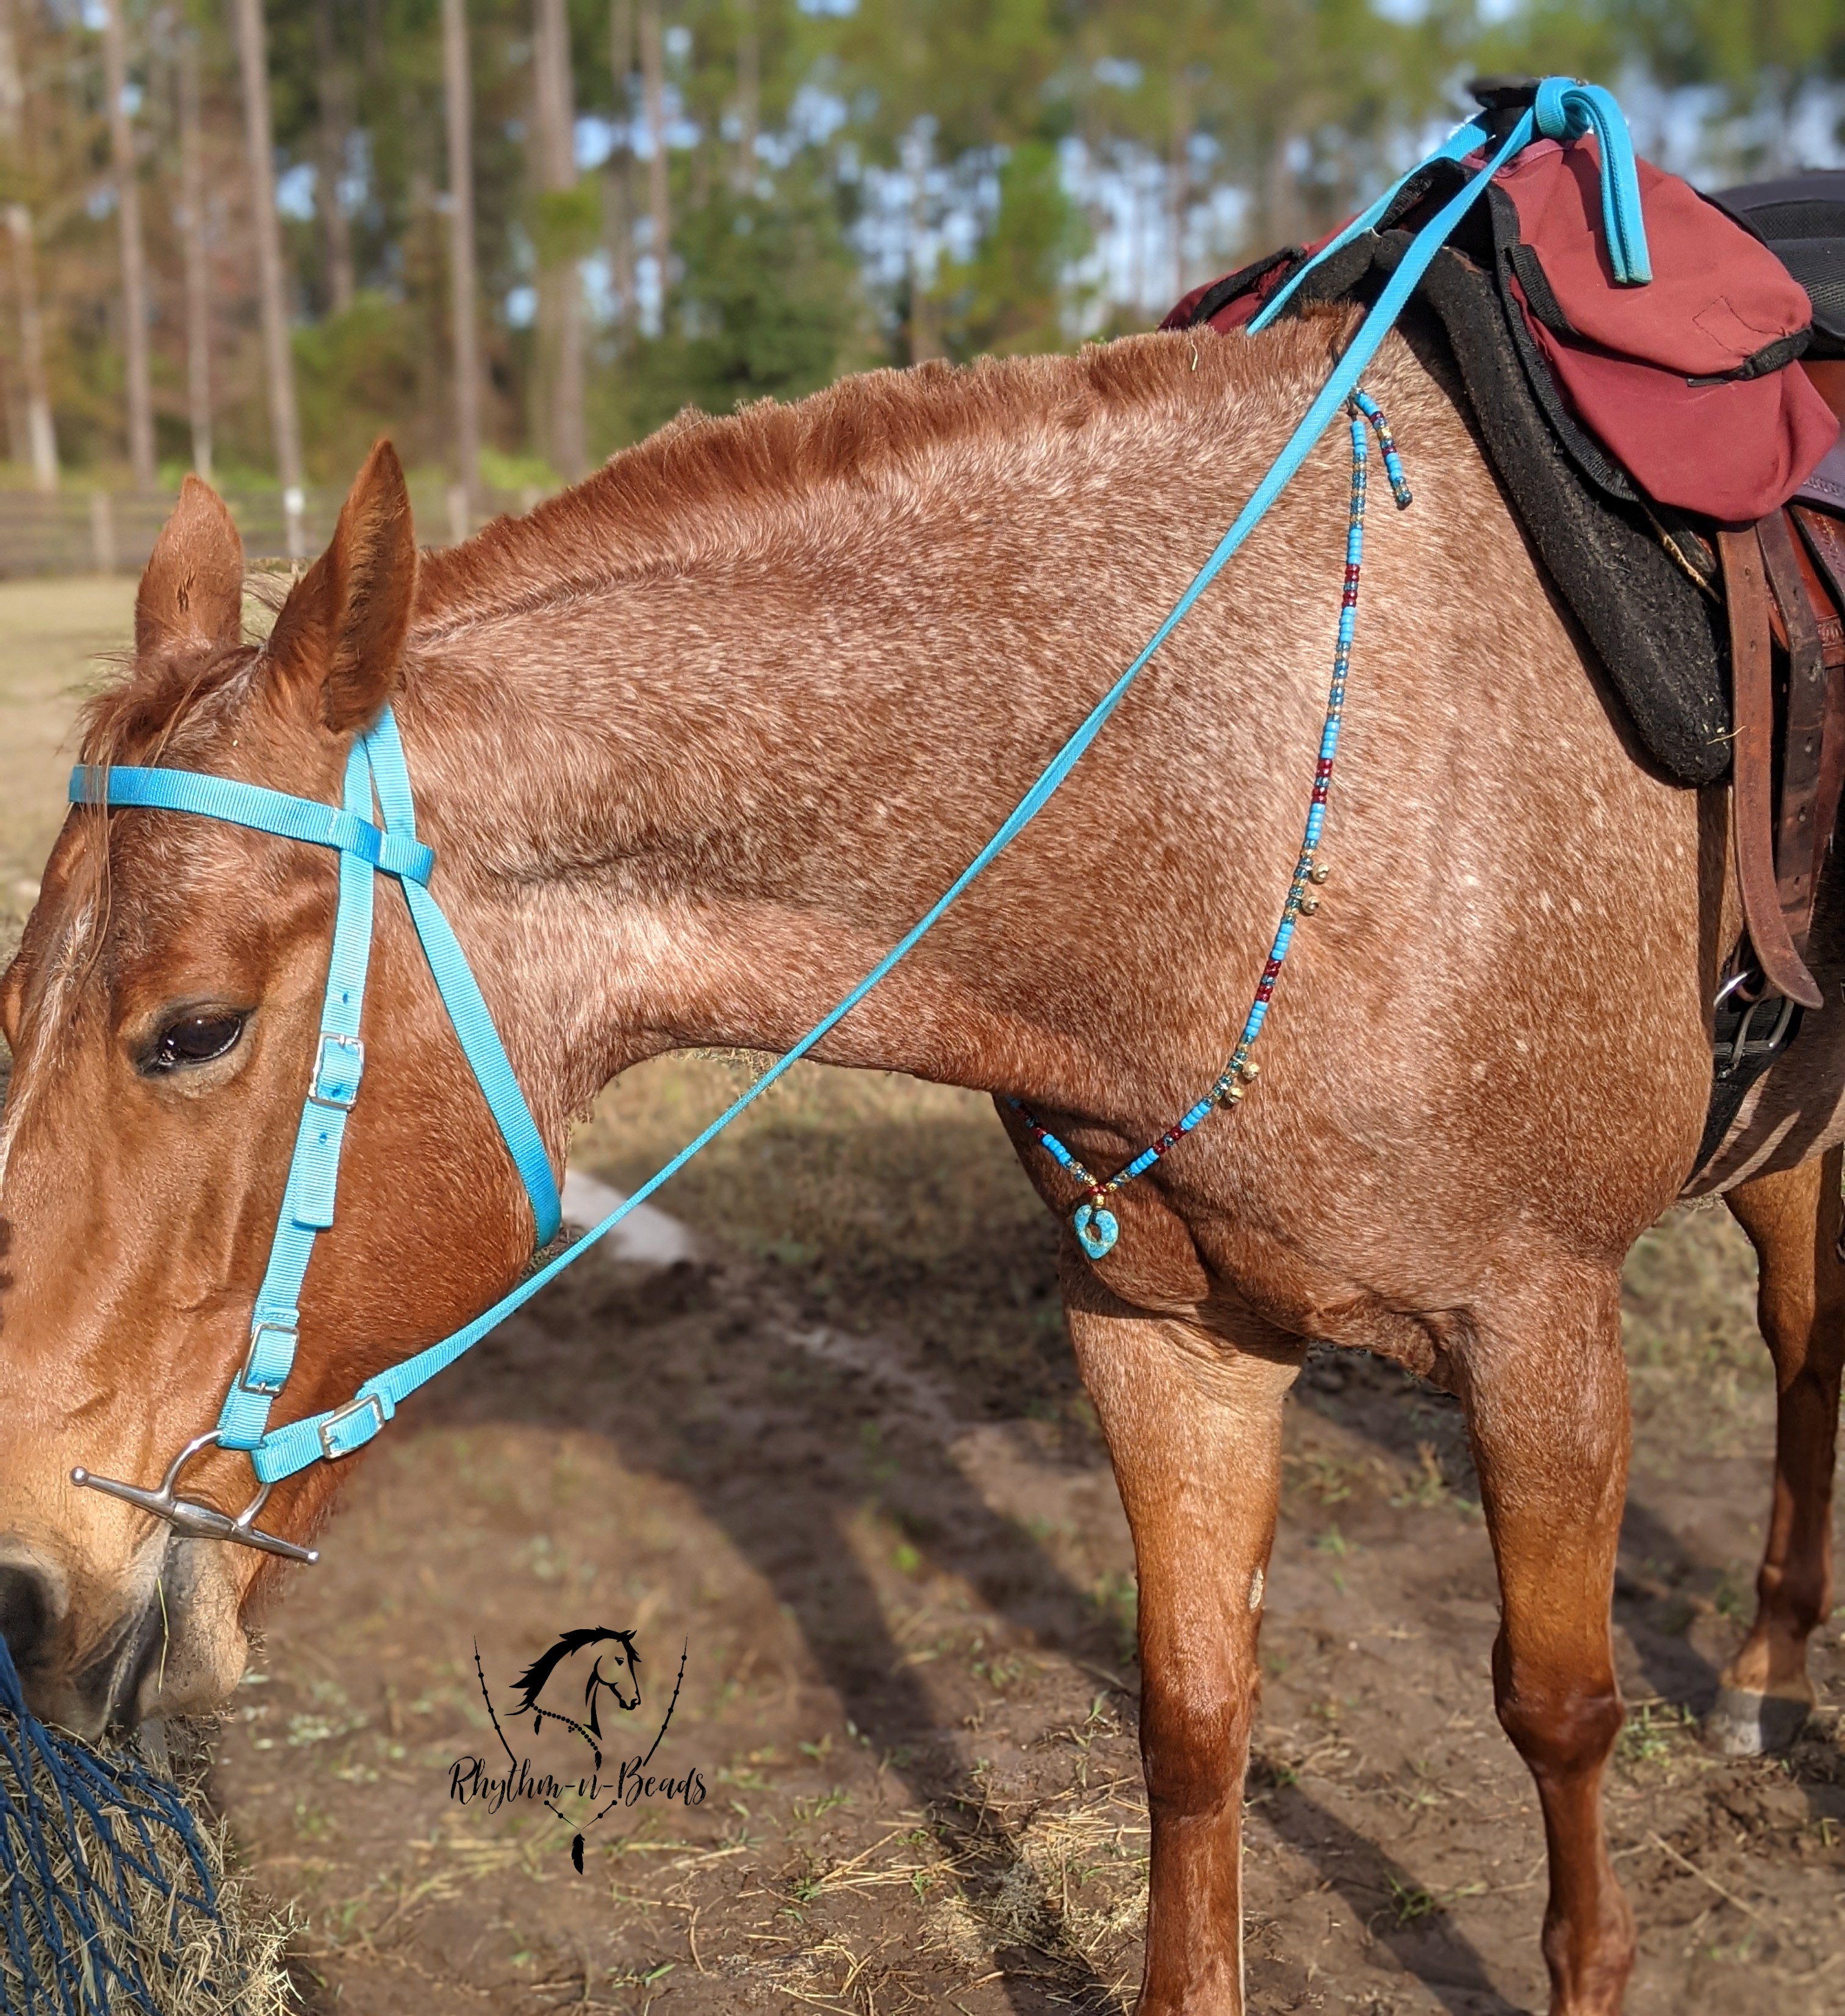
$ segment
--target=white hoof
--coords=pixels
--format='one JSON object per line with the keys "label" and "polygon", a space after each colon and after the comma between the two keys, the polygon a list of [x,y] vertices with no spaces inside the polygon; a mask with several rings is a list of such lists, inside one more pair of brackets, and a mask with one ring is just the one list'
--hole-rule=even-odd
{"label": "white hoof", "polygon": [[1804,1726],[1810,1712],[1810,1703],[1802,1699],[1725,1687],[1703,1725],[1706,1744],[1722,1755],[1738,1757],[1775,1754],[1789,1748]]}

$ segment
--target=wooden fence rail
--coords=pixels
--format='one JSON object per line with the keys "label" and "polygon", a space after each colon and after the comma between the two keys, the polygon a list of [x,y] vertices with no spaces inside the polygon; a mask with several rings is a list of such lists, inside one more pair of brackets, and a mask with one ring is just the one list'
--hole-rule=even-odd
{"label": "wooden fence rail", "polygon": [[[177,499],[177,493],[69,490],[52,494],[0,488],[0,579],[83,574],[138,573],[144,566],[159,531]],[[280,491],[223,491],[252,561],[280,557],[287,551],[282,501]],[[419,543],[436,545],[453,543],[485,519],[467,520],[460,495],[435,483],[412,482],[412,498]],[[317,554],[329,535],[344,493],[311,489],[307,494],[304,522],[308,552]],[[530,509],[543,493],[530,491],[487,494],[485,517]]]}

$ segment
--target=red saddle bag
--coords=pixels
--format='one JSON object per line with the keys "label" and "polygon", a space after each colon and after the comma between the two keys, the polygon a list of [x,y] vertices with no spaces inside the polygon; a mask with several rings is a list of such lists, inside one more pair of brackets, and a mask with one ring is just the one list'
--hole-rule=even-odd
{"label": "red saddle bag", "polygon": [[1754,520],[1783,504],[1839,441],[1840,423],[1803,371],[1787,368],[1806,347],[1813,313],[1807,293],[1773,252],[1682,181],[1641,161],[1637,165],[1653,278],[1645,286],[1615,284],[1602,229],[1599,151],[1591,135],[1566,146],[1544,140],[1524,150],[1495,180],[1516,215],[1516,241],[1510,249],[1510,290],[1560,394],[1576,416],[1653,499],[1729,523]]}
{"label": "red saddle bag", "polygon": [[[1476,255],[1492,263],[1529,367],[1550,395],[1650,499],[1729,524],[1753,521],[1786,503],[1840,440],[1840,423],[1794,361],[1807,347],[1813,311],[1806,293],[1771,249],[1681,180],[1640,160],[1637,166],[1653,279],[1639,287],[1616,285],[1602,232],[1599,151],[1591,135],[1565,146],[1547,139],[1529,146],[1494,180],[1486,206],[1493,244]],[[1289,249],[1188,296],[1161,326],[1185,328],[1200,320],[1223,332],[1246,325],[1315,249]],[[1412,187],[1379,229],[1412,226],[1432,198]]]}

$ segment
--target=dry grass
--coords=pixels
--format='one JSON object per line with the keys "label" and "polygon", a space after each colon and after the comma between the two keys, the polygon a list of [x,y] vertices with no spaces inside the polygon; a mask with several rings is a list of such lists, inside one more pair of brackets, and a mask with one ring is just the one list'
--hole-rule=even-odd
{"label": "dry grass", "polygon": [[134,583],[126,579],[0,582],[0,964],[9,959],[37,892],[39,874],[64,815],[64,775],[74,754],[74,724],[78,701],[113,674],[105,655],[125,649],[131,635]]}
{"label": "dry grass", "polygon": [[[50,1916],[66,1953],[81,1941],[85,2012],[151,2007],[163,2016],[281,2016],[300,2007],[282,1960],[292,1926],[274,1913],[228,1863],[225,1829],[201,1817],[196,1831],[216,1895],[215,1913],[198,1908],[199,1877],[178,1832],[155,1823],[140,1833],[120,1808],[103,1807],[102,1821],[64,1798],[41,1748],[20,1737],[15,1719],[0,1711],[5,1741],[0,1747],[0,1821],[12,1873],[4,1888],[12,1937],[0,1941],[0,2007],[27,2012],[63,2008],[74,1985],[63,1984],[45,1919]],[[93,1931],[53,1901],[79,1895],[85,1881],[126,1905],[126,1923],[101,1908],[92,1912]],[[112,1970],[146,1982],[146,2004],[122,1989]],[[61,1734],[56,1742],[65,1751],[85,1748]]]}

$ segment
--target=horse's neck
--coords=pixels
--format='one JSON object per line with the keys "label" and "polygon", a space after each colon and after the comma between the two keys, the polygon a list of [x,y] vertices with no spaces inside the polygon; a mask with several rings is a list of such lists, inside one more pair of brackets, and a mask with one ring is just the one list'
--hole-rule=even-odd
{"label": "horse's neck", "polygon": [[[791,597],[718,581],[660,596],[619,590],[550,623],[542,661],[505,684],[477,665],[434,667],[444,684],[458,671],[476,704],[442,726],[413,700],[401,709],[423,830],[457,880],[444,890],[536,1107],[568,1114],[632,1061],[670,1049],[712,1046],[784,1050],[858,981],[965,866],[1071,723],[1073,710],[1008,708],[963,681],[969,639],[951,639],[958,596],[923,595],[904,621],[811,635]],[[826,1042],[826,1059],[990,1086],[998,1082],[991,1019],[980,999],[997,956],[985,902],[975,898],[982,929],[949,921]]]}
{"label": "horse's neck", "polygon": [[[430,836],[465,871],[457,920],[512,1022],[508,1040],[541,1101],[572,1111],[639,1055],[698,1044],[784,1049],[852,986],[956,876],[1163,613],[1246,484],[1261,441],[1225,448],[1221,393],[1189,422],[1171,407],[1128,408],[1110,422],[971,441],[932,467],[820,490],[687,564],[560,597],[541,611],[457,625],[419,650],[401,714]],[[1040,1087],[1067,1101],[1101,1092],[1135,1015],[1106,977],[1159,966],[1163,984],[1185,991],[1190,953],[1181,938],[1203,893],[1188,872],[1148,875],[1149,787],[1172,831],[1210,821],[1214,848],[1237,848],[1246,819],[1197,686],[1221,682],[1222,607],[1176,641],[1037,829],[833,1035],[821,1055],[984,1088]],[[1336,595],[1337,519],[1303,550],[1300,574]],[[1265,675],[1311,693],[1273,650],[1267,666],[1241,668],[1246,707]],[[1293,701],[1266,710],[1285,735],[1297,711],[1304,761],[1313,723]],[[1235,925],[1235,899],[1216,897],[1218,917]]]}

